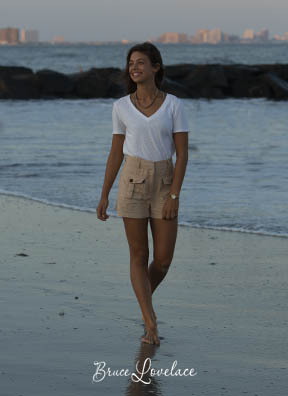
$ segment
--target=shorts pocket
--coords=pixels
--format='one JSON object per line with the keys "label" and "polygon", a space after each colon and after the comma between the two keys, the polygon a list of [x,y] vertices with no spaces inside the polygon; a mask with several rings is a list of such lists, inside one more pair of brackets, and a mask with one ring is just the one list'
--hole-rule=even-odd
{"label": "shorts pocket", "polygon": [[170,192],[171,185],[173,181],[173,175],[164,175],[161,180],[160,193],[161,199],[168,199]]}
{"label": "shorts pocket", "polygon": [[149,195],[149,188],[148,177],[147,173],[139,170],[139,171],[135,173],[130,172],[123,175],[122,183],[122,187],[120,193],[123,197],[128,198],[137,199],[141,200],[142,199],[148,199]]}
{"label": "shorts pocket", "polygon": [[169,185],[169,184],[171,185],[173,181],[173,175],[170,175],[162,177],[162,180],[165,185]]}

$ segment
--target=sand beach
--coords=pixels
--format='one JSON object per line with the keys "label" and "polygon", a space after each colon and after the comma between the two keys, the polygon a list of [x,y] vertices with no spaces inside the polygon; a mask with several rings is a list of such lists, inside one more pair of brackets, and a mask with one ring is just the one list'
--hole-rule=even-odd
{"label": "sand beach", "polygon": [[[174,259],[166,278],[153,295],[153,304],[157,315],[161,346],[141,344],[140,338],[144,331],[140,310],[129,279],[129,252],[122,219],[110,217],[106,222],[98,221],[96,214],[54,206],[32,200],[0,194],[0,287],[1,320],[0,331],[1,396],[136,395],[217,395],[281,396],[287,395],[288,356],[287,330],[288,326],[287,303],[287,238],[184,227],[179,227]],[[127,369],[131,373],[136,373],[136,361],[143,362],[147,359],[155,369],[170,369],[170,375],[152,376],[150,385],[134,381],[127,375],[107,375],[101,380],[95,381],[96,362],[102,362],[113,370]],[[197,374],[193,376],[172,375],[171,366],[176,359],[178,369],[194,368]],[[149,229],[150,252],[152,250],[152,237]]]}

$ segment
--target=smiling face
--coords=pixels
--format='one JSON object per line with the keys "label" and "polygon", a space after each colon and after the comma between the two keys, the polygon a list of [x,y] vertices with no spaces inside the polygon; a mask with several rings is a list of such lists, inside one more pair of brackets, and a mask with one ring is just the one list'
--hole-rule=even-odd
{"label": "smiling face", "polygon": [[155,75],[157,72],[159,68],[159,64],[152,66],[150,59],[146,54],[136,51],[135,51],[131,54],[129,62],[129,75],[133,82],[138,83],[142,83],[145,81],[152,79],[152,81],[155,81]]}

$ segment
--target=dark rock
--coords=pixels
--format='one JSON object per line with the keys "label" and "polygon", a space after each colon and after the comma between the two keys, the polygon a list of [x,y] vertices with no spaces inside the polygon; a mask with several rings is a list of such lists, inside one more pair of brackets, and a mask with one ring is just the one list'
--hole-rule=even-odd
{"label": "dark rock", "polygon": [[32,69],[24,67],[12,66],[0,66],[0,79],[10,78],[11,77],[17,75],[26,75],[28,74],[33,75],[33,73]]}
{"label": "dark rock", "polygon": [[267,83],[263,80],[263,76],[260,75],[260,76],[251,81],[251,85],[249,89],[249,97],[259,98],[262,97],[271,98],[273,94],[272,90],[271,89]]}
{"label": "dark rock", "polygon": [[177,96],[181,98],[187,98],[191,97],[189,90],[182,84],[176,81],[171,80],[170,78],[164,77],[162,83],[161,89],[164,91]]}
{"label": "dark rock", "polygon": [[266,74],[262,76],[262,80],[267,83],[273,92],[274,93],[270,96],[276,99],[288,99],[288,83],[272,73],[266,73]]}
{"label": "dark rock", "polygon": [[39,94],[33,71],[30,69],[25,67],[11,66],[0,66],[0,99],[23,99],[38,98]]}
{"label": "dark rock", "polygon": [[115,96],[118,94],[123,92],[120,75],[121,75],[121,70],[117,68],[91,68],[90,70],[70,75],[70,78],[74,81],[75,87],[75,92],[78,97],[85,98],[107,98]]}
{"label": "dark rock", "polygon": [[0,98],[5,99],[36,99],[40,98],[40,92],[37,83],[37,81],[34,74],[20,74],[18,75],[14,75],[9,78],[6,78],[0,81]]}
{"label": "dark rock", "polygon": [[42,97],[67,97],[71,96],[74,89],[74,83],[71,78],[62,73],[47,69],[43,69],[36,72],[35,74],[38,82],[38,86]]}
{"label": "dark rock", "polygon": [[261,73],[261,69],[256,65],[250,65],[238,64],[235,64],[231,65],[222,65],[223,70],[226,78],[229,82],[235,80],[241,80],[249,78],[253,78]]}
{"label": "dark rock", "polygon": [[280,78],[284,80],[288,80],[288,68],[286,64],[264,64],[262,65],[257,65],[257,67],[261,70],[261,74],[264,75],[270,72],[276,75]]}
{"label": "dark rock", "polygon": [[197,67],[197,65],[193,64],[176,64],[174,65],[168,65],[164,67],[164,73],[165,75],[168,79],[177,80],[185,79],[186,77],[194,67]]}
{"label": "dark rock", "polygon": [[[228,65],[218,64],[177,64],[164,67],[164,77],[161,89],[182,98],[193,98],[222,99],[231,97],[240,98],[254,98],[265,97],[271,99],[283,100],[288,98],[288,65],[284,64],[260,65],[233,64]],[[89,70],[71,74],[65,74],[46,69],[37,71],[34,75],[32,70],[24,67],[0,66],[0,99],[59,98],[118,98],[127,94],[124,79],[124,69],[111,67],[105,68],[93,68]]]}
{"label": "dark rock", "polygon": [[209,67],[208,72],[208,78],[211,85],[211,86],[216,87],[220,87],[220,88],[224,87],[226,88],[229,86],[228,81],[223,68],[222,65],[209,65],[214,67]]}
{"label": "dark rock", "polygon": [[201,88],[200,93],[200,97],[203,97],[209,99],[224,99],[225,97],[225,96],[223,92],[220,88],[208,86],[205,86]]}
{"label": "dark rock", "polygon": [[195,65],[195,67],[191,69],[190,69],[189,73],[186,74],[184,78],[185,86],[192,90],[201,87],[205,86],[207,84],[208,80],[210,85],[209,72],[208,65]]}
{"label": "dark rock", "polygon": [[236,79],[232,81],[231,80],[230,87],[231,96],[235,98],[247,98],[251,97],[250,93],[250,89],[253,82],[253,79],[248,78],[246,79]]}
{"label": "dark rock", "polygon": [[228,87],[228,82],[224,73],[224,71],[221,65],[208,65],[194,65],[194,67],[190,67],[186,72],[183,79],[181,79],[182,84],[185,86],[187,91],[189,92],[188,97],[197,98],[203,97],[206,98],[225,98],[225,94],[223,93],[222,88]]}

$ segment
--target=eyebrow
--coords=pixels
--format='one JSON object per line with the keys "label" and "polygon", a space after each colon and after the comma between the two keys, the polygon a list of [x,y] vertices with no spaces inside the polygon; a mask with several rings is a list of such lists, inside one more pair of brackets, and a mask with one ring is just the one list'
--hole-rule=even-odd
{"label": "eyebrow", "polygon": [[[144,60],[144,58],[138,58],[140,59],[136,59],[139,60]],[[129,64],[131,61],[130,59]],[[132,61],[133,61],[133,60],[132,59]]]}

